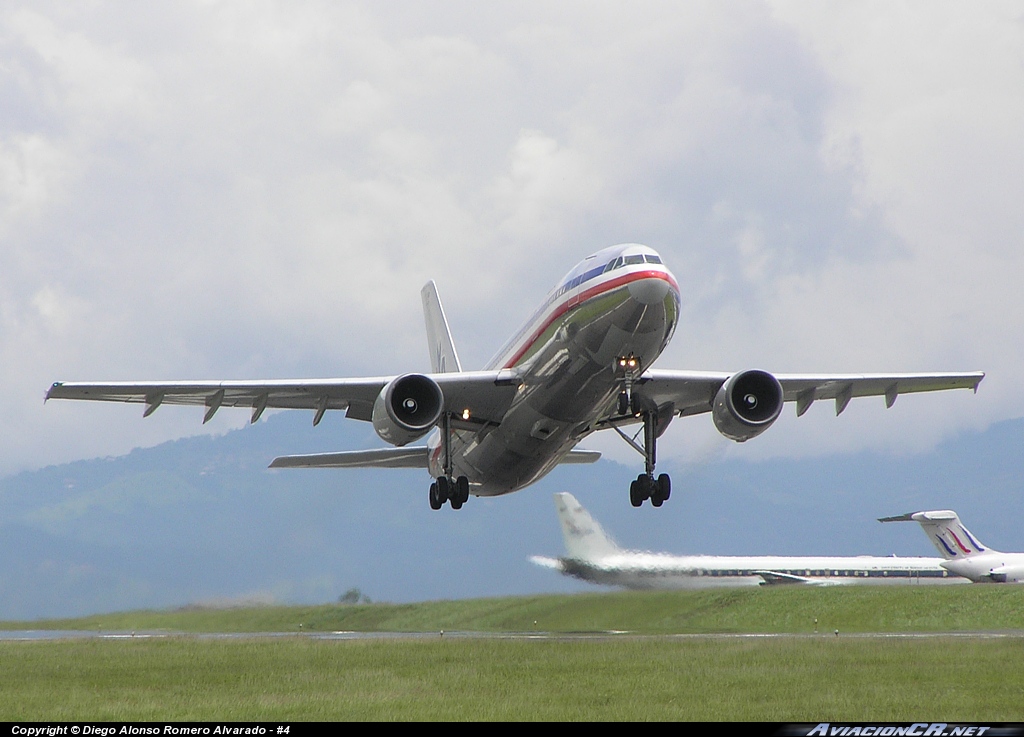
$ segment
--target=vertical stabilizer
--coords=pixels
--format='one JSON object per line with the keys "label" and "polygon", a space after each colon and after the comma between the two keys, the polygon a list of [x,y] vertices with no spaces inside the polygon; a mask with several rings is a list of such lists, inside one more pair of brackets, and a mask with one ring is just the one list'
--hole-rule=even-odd
{"label": "vertical stabilizer", "polygon": [[435,283],[431,280],[422,288],[421,293],[432,369],[433,373],[461,372],[461,366],[438,294]]}
{"label": "vertical stabilizer", "polygon": [[562,529],[567,555],[571,559],[583,561],[593,561],[621,552],[618,547],[607,535],[601,527],[570,493],[558,493],[554,495],[556,508]]}
{"label": "vertical stabilizer", "polygon": [[964,559],[984,553],[996,552],[982,545],[975,536],[965,528],[954,510],[934,510],[910,513],[896,517],[885,518],[879,521],[917,521],[935,547],[946,560]]}

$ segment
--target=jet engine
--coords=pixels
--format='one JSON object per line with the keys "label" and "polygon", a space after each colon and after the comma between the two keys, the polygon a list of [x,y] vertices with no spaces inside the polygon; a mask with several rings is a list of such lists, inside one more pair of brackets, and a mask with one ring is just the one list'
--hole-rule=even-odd
{"label": "jet engine", "polygon": [[1012,564],[993,568],[987,576],[992,582],[999,583],[1020,583],[1024,582],[1024,564]]}
{"label": "jet engine", "polygon": [[436,382],[427,376],[416,374],[407,374],[391,381],[382,390],[375,401],[372,412],[372,423],[379,437],[394,446],[402,446],[423,436],[437,423],[444,406],[443,392]]}
{"label": "jet engine", "polygon": [[721,434],[737,442],[742,442],[757,436],[769,427],[780,415],[783,404],[783,390],[777,379],[769,373],[757,370],[747,370],[733,375],[722,386],[714,399],[712,413],[715,426]]}

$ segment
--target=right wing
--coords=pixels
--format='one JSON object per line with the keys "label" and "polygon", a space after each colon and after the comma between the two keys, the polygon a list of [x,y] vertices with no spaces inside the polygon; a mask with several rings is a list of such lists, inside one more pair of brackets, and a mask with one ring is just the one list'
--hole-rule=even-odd
{"label": "right wing", "polygon": [[[803,415],[815,400],[835,399],[836,415],[840,414],[852,398],[866,396],[884,396],[887,406],[891,406],[899,394],[967,388],[976,391],[985,375],[981,372],[947,373],[863,374],[774,374],[783,390],[783,402],[795,402],[798,416]],[[720,372],[684,371],[651,369],[642,373],[633,391],[659,407],[670,407],[675,415],[685,416],[710,412],[717,392],[733,374]]]}
{"label": "right wing", "polygon": [[[144,416],[152,414],[161,404],[205,406],[204,423],[209,421],[221,406],[252,408],[251,422],[256,422],[266,408],[307,409],[315,411],[313,425],[318,424],[327,410],[345,410],[348,418],[371,421],[374,401],[395,376],[347,379],[242,381],[158,382],[114,382],[98,383],[56,382],[49,389],[45,399],[69,399],[136,403],[145,405]],[[441,387],[447,411],[457,413],[467,410],[475,424],[498,424],[513,400],[518,382],[509,370],[427,374]]]}

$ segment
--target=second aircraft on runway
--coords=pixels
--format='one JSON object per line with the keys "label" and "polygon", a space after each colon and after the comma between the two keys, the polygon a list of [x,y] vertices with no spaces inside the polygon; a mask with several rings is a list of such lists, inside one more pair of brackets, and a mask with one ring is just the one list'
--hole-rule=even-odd
{"label": "second aircraft on runway", "polygon": [[530,558],[534,563],[592,583],[636,589],[679,589],[755,585],[800,584],[823,586],[856,584],[1007,583],[1024,582],[1024,553],[999,553],[985,547],[963,526],[955,512],[948,510],[925,511],[887,518],[879,521],[918,521],[943,557],[851,556],[742,556],[676,555],[621,549],[570,493],[555,494],[555,504],[563,534],[566,556],[559,558],[536,556]]}

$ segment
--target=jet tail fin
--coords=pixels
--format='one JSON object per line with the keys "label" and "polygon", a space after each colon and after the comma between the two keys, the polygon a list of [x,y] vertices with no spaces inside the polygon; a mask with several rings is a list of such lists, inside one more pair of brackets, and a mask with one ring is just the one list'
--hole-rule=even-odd
{"label": "jet tail fin", "polygon": [[432,369],[433,373],[462,372],[461,366],[434,281],[430,281],[421,289],[421,295],[425,320]]}
{"label": "jet tail fin", "polygon": [[904,521],[915,521],[920,524],[925,533],[945,560],[968,558],[986,552],[997,552],[987,548],[980,543],[977,538],[964,527],[956,512],[951,510],[934,510],[911,513],[879,519],[883,522]]}
{"label": "jet tail fin", "polygon": [[584,561],[591,561],[619,553],[620,549],[601,527],[570,493],[558,493],[554,495],[556,508],[563,533],[567,556],[572,559]]}

